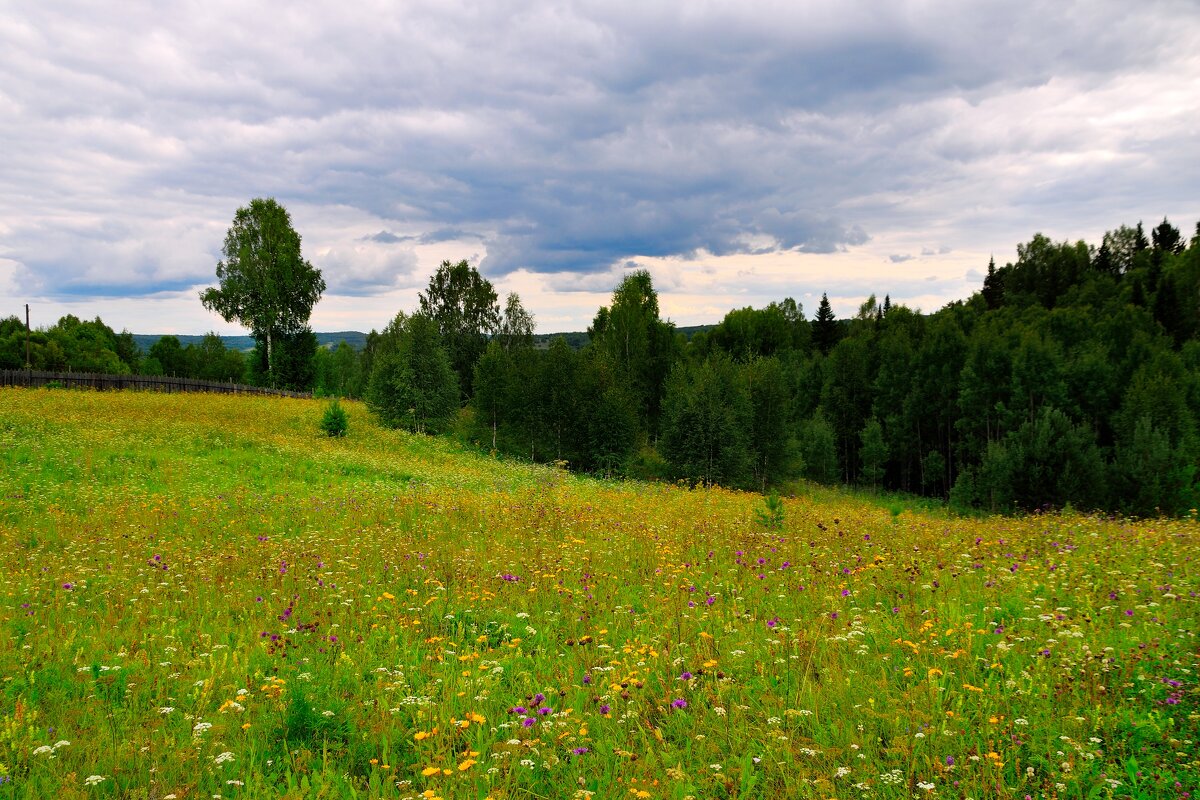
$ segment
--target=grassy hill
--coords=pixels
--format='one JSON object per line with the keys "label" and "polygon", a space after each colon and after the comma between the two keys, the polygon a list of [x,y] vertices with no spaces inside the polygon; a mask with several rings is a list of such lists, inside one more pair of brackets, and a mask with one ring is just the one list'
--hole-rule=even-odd
{"label": "grassy hill", "polygon": [[1197,645],[1200,548],[1196,521],[1118,522],[1073,515],[982,520],[884,506],[865,497],[799,486],[776,529],[756,520],[763,498],[747,493],[601,481],[474,454],[446,441],[381,429],[353,402],[347,439],[319,436],[320,402],[276,398],[0,390],[0,680],[0,797],[639,797],[1173,797],[1198,781]]}

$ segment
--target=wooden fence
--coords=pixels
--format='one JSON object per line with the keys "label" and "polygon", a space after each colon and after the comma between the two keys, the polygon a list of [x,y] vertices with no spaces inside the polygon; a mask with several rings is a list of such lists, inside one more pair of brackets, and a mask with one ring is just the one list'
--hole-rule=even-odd
{"label": "wooden fence", "polygon": [[28,370],[0,370],[0,387],[34,387],[88,388],[98,390],[134,390],[168,392],[201,392],[231,394],[270,395],[298,398],[311,398],[312,394],[214,381],[164,376],[125,375]]}

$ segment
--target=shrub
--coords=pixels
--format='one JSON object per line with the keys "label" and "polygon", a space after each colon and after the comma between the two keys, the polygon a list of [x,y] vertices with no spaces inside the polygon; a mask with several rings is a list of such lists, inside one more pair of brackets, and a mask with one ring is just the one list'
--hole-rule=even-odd
{"label": "shrub", "polygon": [[336,398],[326,408],[320,424],[321,430],[331,437],[341,437],[347,435],[348,425],[347,413]]}

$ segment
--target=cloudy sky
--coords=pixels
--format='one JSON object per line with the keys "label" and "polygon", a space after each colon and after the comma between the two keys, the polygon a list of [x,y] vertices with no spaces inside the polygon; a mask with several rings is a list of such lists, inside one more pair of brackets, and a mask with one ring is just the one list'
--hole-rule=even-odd
{"label": "cloudy sky", "polygon": [[212,282],[223,238],[237,208],[257,196],[274,196],[290,210],[307,258],[322,269],[329,287],[311,320],[316,330],[371,329],[414,302],[441,260],[471,259],[502,293],[517,290],[544,332],[583,329],[626,270],[649,268],[665,314],[682,325],[717,321],[728,309],[794,296],[812,314],[823,290],[844,316],[872,292],[930,311],[977,290],[990,254],[1004,264],[1033,233],[1096,243],[1107,228],[1168,217],[1189,236],[1200,216],[1200,6],[1193,0],[786,2],[338,2],[70,2],[62,0],[0,0],[0,316],[32,306],[35,327],[70,312],[141,333],[243,332],[200,307],[197,291]]}

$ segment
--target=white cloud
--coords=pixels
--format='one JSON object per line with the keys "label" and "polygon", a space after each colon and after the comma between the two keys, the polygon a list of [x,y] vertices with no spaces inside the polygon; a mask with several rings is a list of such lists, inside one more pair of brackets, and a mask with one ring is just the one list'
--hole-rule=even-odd
{"label": "white cloud", "polygon": [[[1167,214],[1185,231],[1199,215],[1200,11],[1190,2],[1060,4],[923,2],[717,3],[668,6],[630,2],[311,5],[214,1],[202,4],[127,3],[101,10],[87,3],[10,2],[0,24],[0,142],[0,292],[129,315],[110,323],[140,329],[154,320],[193,319],[194,287],[211,280],[225,229],[236,208],[255,196],[276,196],[292,211],[309,259],[325,270],[330,289],[313,320],[349,323],[354,307],[379,325],[417,290],[442,258],[472,258],[501,285],[517,285],[544,327],[582,328],[631,260],[650,266],[667,308],[690,320],[748,303],[828,291],[855,310],[854,292],[879,290],[941,303],[978,287],[960,277],[995,253],[1001,263],[1037,230],[1058,239],[1098,238],[1105,228]],[[174,316],[151,310],[178,302]]]}

